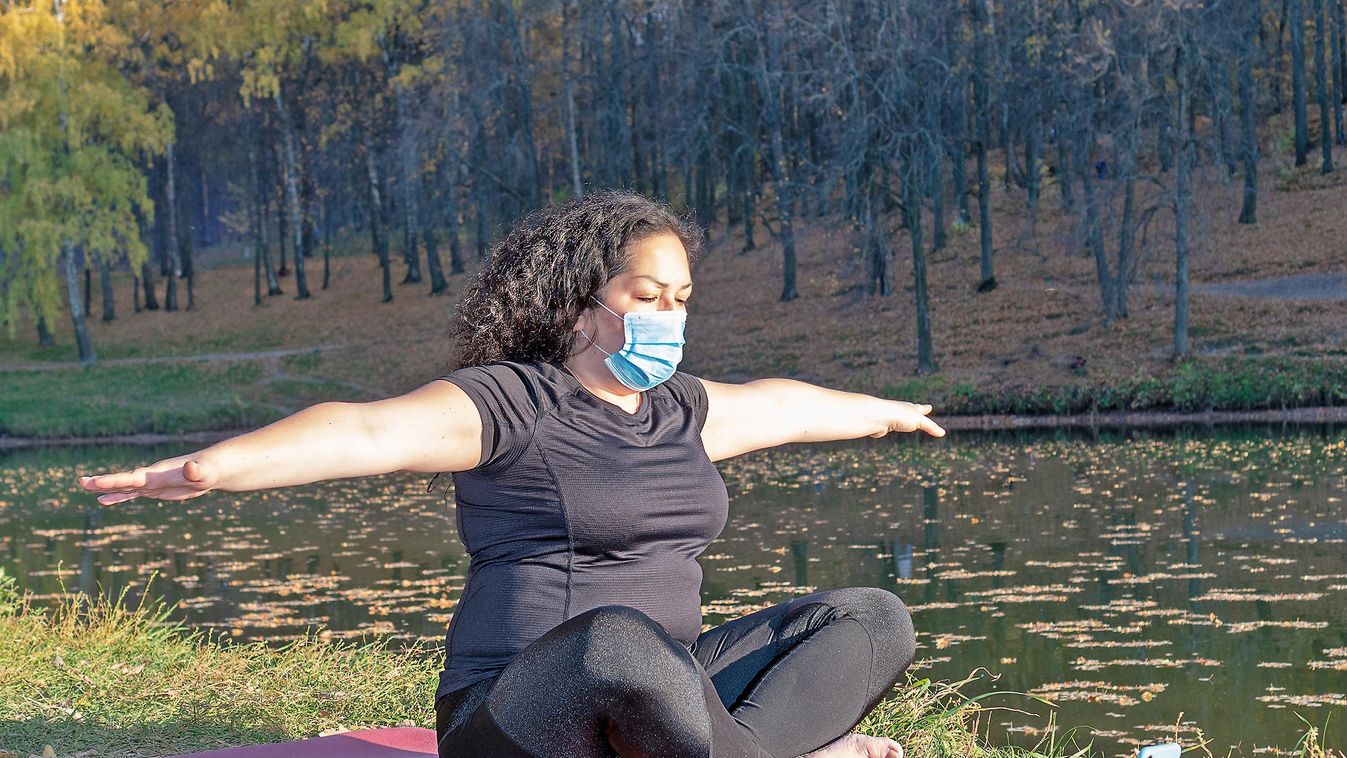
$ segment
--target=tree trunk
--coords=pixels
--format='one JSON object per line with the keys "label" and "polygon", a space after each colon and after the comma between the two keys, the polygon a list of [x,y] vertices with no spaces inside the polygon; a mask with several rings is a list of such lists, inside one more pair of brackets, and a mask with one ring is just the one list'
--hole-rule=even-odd
{"label": "tree trunk", "polygon": [[[277,214],[276,225],[276,234],[278,241],[279,263],[276,273],[278,277],[288,277],[291,272],[287,264],[287,253],[290,247],[289,226],[288,220],[289,214],[283,186],[277,186],[279,193],[275,205]],[[285,173],[284,165],[277,166],[283,178]]]}
{"label": "tree trunk", "polygon": [[[563,73],[566,102],[566,115],[567,141],[570,175],[574,197],[579,198],[583,196],[583,190],[578,142],[577,123],[573,76],[571,68],[570,43],[570,22],[573,4],[568,0],[562,4],[563,23],[561,64]],[[453,273],[461,273],[461,269]]]}
{"label": "tree trunk", "polygon": [[1347,99],[1347,6],[1344,0],[1331,0],[1334,21],[1333,48],[1333,66],[1336,96],[1334,100],[1335,118],[1337,125],[1337,144],[1347,145],[1347,124],[1345,124],[1341,106]]}
{"label": "tree trunk", "polygon": [[741,254],[749,252],[756,248],[754,236],[754,201],[750,192],[744,191],[741,198],[742,207],[741,216],[741,226],[744,239],[740,250]]}
{"label": "tree trunk", "polygon": [[[513,3],[507,2],[499,6],[504,13],[509,35],[512,69],[513,94],[517,99],[518,137],[527,153],[525,157],[529,174],[527,182],[529,208],[540,207],[543,189],[540,184],[541,178],[533,120],[532,99],[532,78],[529,66],[529,58],[524,49],[524,37],[527,31],[522,31]],[[529,24],[529,16],[524,16],[524,25]]]}
{"label": "tree trunk", "polygon": [[888,268],[889,255],[887,235],[883,232],[883,224],[878,211],[879,202],[873,189],[867,189],[862,214],[862,224],[863,240],[869,265],[869,273],[872,295],[884,297],[891,293]]}
{"label": "tree trunk", "polygon": [[[419,209],[417,198],[419,187],[418,145],[410,112],[409,95],[405,87],[397,86],[395,96],[397,117],[400,136],[399,152],[401,173],[399,184],[402,196],[403,226],[403,248],[407,269],[402,284],[420,283],[422,279],[417,237],[420,228]],[[442,279],[436,286],[443,288]]]}
{"label": "tree trunk", "polygon": [[192,236],[189,229],[185,228],[182,231],[180,247],[183,275],[187,285],[187,302],[186,311],[194,311],[194,274]]}
{"label": "tree trunk", "polygon": [[101,287],[102,313],[102,322],[107,323],[116,320],[115,307],[115,293],[112,285],[111,266],[100,256],[95,259],[98,267]]}
{"label": "tree trunk", "polygon": [[1112,309],[1115,318],[1128,318],[1127,290],[1132,278],[1135,265],[1135,189],[1137,174],[1137,141],[1140,124],[1134,122],[1128,131],[1122,156],[1122,164],[1120,168],[1125,178],[1123,210],[1119,228],[1119,247],[1116,276],[1114,280],[1114,303]]}
{"label": "tree trunk", "polygon": [[1328,0],[1330,4],[1330,14],[1332,21],[1332,39],[1330,68],[1331,72],[1335,134],[1335,142],[1340,145],[1347,145],[1347,127],[1344,123],[1342,104],[1347,100],[1347,51],[1344,44],[1345,25],[1343,0]]}
{"label": "tree trunk", "polygon": [[380,265],[383,291],[383,302],[391,302],[393,298],[389,253],[383,225],[383,207],[379,176],[372,143],[367,134],[364,139],[367,185],[367,193],[370,209],[370,221],[371,243]]}
{"label": "tree trunk", "polygon": [[[1284,77],[1285,53],[1284,55],[1285,31],[1289,15],[1289,0],[1281,0],[1280,11],[1277,17],[1278,21],[1276,33],[1275,48],[1270,58],[1273,63],[1274,75],[1270,77],[1270,86],[1274,103],[1274,113],[1280,115],[1284,110],[1284,104],[1282,90],[1282,84]],[[1263,39],[1260,21],[1260,40]]]}
{"label": "tree trunk", "polygon": [[274,97],[278,117],[282,131],[285,163],[285,173],[284,178],[287,219],[296,279],[297,299],[307,299],[311,297],[307,284],[303,254],[303,233],[302,212],[299,199],[299,171],[296,138],[293,127],[286,108],[281,88],[277,87]]}
{"label": "tree trunk", "polygon": [[903,180],[904,208],[912,250],[917,320],[918,374],[930,374],[938,370],[933,357],[925,252],[923,246],[921,200],[923,193],[920,187],[920,176],[924,167],[917,166],[917,156],[909,156],[905,166],[906,170]]}
{"label": "tree trunk", "polygon": [[82,268],[83,280],[82,293],[84,314],[92,314],[92,269],[90,265],[90,261],[85,260]]}
{"label": "tree trunk", "polygon": [[475,247],[477,260],[481,262],[485,261],[489,254],[488,244],[489,240],[489,210],[485,188],[481,182],[474,182],[475,220]]}
{"label": "tree trunk", "polygon": [[1025,183],[1027,194],[1027,210],[1031,238],[1037,241],[1037,224],[1041,174],[1039,169],[1040,157],[1041,126],[1037,117],[1036,103],[1032,103],[1029,117],[1025,126],[1025,152],[1026,172]]}
{"label": "tree trunk", "polygon": [[426,249],[427,261],[432,283],[431,296],[447,291],[448,285],[443,273],[442,264],[438,250],[433,227],[427,222],[422,228],[422,235]]}
{"label": "tree trunk", "polygon": [[765,113],[771,145],[771,166],[775,183],[782,250],[783,274],[783,285],[780,301],[791,301],[798,297],[796,286],[796,253],[792,217],[794,202],[792,181],[794,177],[787,174],[788,157],[785,153],[783,135],[784,119],[781,83],[772,84],[773,72],[779,71],[782,63],[779,34],[766,28],[762,33],[767,36],[765,50],[761,51],[759,62]]}
{"label": "tree trunk", "polygon": [[309,150],[305,149],[301,143],[299,152],[300,160],[298,164],[300,171],[300,203],[301,237],[300,256],[306,259],[311,258],[315,255],[314,251],[317,246],[317,238],[314,222],[314,198],[316,194],[316,189],[312,174],[311,160],[309,156]]}
{"label": "tree trunk", "polygon": [[966,227],[971,221],[966,162],[968,146],[967,133],[967,104],[969,81],[961,74],[957,93],[954,99],[954,110],[952,118],[954,123],[954,133],[951,142],[951,154],[954,191],[958,210],[958,221]]}
{"label": "tree trunk", "polygon": [[989,173],[988,168],[988,150],[990,138],[990,108],[988,86],[988,51],[992,44],[988,32],[989,21],[986,0],[971,0],[974,31],[974,68],[973,81],[976,127],[980,246],[980,279],[977,289],[978,293],[992,291],[997,285],[993,269],[992,222]]}
{"label": "tree trunk", "polygon": [[1116,303],[1115,284],[1104,242],[1093,166],[1090,162],[1092,135],[1082,134],[1076,150],[1077,169],[1082,185],[1084,205],[1083,214],[1083,236],[1095,260],[1097,281],[1099,286],[1105,325],[1111,324],[1115,316],[1114,308]]}
{"label": "tree trunk", "polygon": [[165,260],[167,264],[165,302],[164,310],[172,312],[178,310],[176,281],[181,275],[181,265],[178,235],[176,187],[175,183],[176,165],[174,143],[171,141],[166,145],[164,171],[165,224],[164,241]]}
{"label": "tree trunk", "polygon": [[1059,131],[1057,136],[1058,148],[1058,183],[1061,201],[1061,207],[1064,213],[1070,211],[1074,204],[1071,185],[1072,163],[1068,141]]}
{"label": "tree trunk", "polygon": [[144,297],[144,309],[150,311],[159,310],[159,306],[156,295],[153,268],[152,264],[148,260],[142,263],[140,281],[143,287]]}
{"label": "tree trunk", "polygon": [[943,166],[944,158],[942,152],[936,153],[931,162],[931,169],[930,192],[932,200],[933,218],[933,227],[932,253],[945,248],[946,242]]}
{"label": "tree trunk", "polygon": [[[268,297],[283,294],[276,273],[271,265],[267,232],[268,224],[268,200],[267,183],[263,175],[264,164],[258,159],[258,140],[262,137],[260,131],[249,138],[249,168],[253,202],[254,221],[253,228],[254,238],[255,274],[259,267],[266,280]],[[255,291],[255,305],[261,305],[261,297]],[[250,118],[249,122],[250,128],[254,121]],[[260,285],[254,288],[260,291]]]}
{"label": "tree trunk", "polygon": [[80,365],[87,368],[95,363],[97,359],[91,341],[81,299],[79,280],[79,269],[74,245],[69,240],[62,242],[62,254],[64,258],[64,269],[70,313],[77,345]]}
{"label": "tree trunk", "polygon": [[323,206],[322,231],[323,237],[322,243],[323,255],[323,273],[321,289],[326,290],[330,287],[331,279],[332,230],[334,225],[333,212],[333,196],[329,195],[324,201]]}
{"label": "tree trunk", "polygon": [[39,345],[43,347],[51,347],[56,345],[55,340],[44,316],[39,313],[36,317],[36,328],[38,333]]}
{"label": "tree trunk", "polygon": [[1308,146],[1308,121],[1306,97],[1304,42],[1304,21],[1303,4],[1306,0],[1289,0],[1291,35],[1292,77],[1294,112],[1295,166],[1301,166],[1307,164]]}
{"label": "tree trunk", "polygon": [[1330,109],[1331,92],[1327,68],[1327,58],[1329,43],[1328,37],[1330,33],[1327,10],[1325,6],[1326,0],[1315,0],[1316,26],[1315,61],[1320,121],[1319,143],[1321,150],[1321,175],[1333,172],[1333,130],[1332,125],[1334,113]]}
{"label": "tree trunk", "polygon": [[253,257],[254,291],[254,306],[260,306],[262,302],[261,289],[261,252],[257,245],[256,228],[256,219],[254,219],[254,248],[252,252]]}
{"label": "tree trunk", "polygon": [[465,267],[460,236],[458,200],[458,187],[456,182],[449,182],[447,188],[444,215],[449,239],[450,255],[450,275],[464,274]]}
{"label": "tree trunk", "polygon": [[1219,154],[1226,168],[1228,176],[1233,177],[1238,167],[1236,156],[1235,141],[1233,125],[1233,100],[1231,90],[1229,72],[1223,67],[1219,67],[1215,73],[1214,92],[1215,127]]}
{"label": "tree trunk", "polygon": [[[1178,122],[1181,133],[1177,155],[1177,178],[1174,205],[1175,225],[1176,279],[1176,299],[1174,341],[1174,354],[1177,359],[1189,354],[1188,315],[1189,281],[1188,260],[1189,253],[1187,232],[1190,192],[1191,135],[1188,116],[1189,110],[1189,67],[1185,39],[1178,48],[1176,55],[1176,77],[1178,88]],[[1298,5],[1301,0],[1291,0],[1293,5]]]}
{"label": "tree trunk", "polygon": [[1244,185],[1242,206],[1238,220],[1242,224],[1256,224],[1257,206],[1257,179],[1259,152],[1257,138],[1257,104],[1254,77],[1254,60],[1258,52],[1257,34],[1261,23],[1260,7],[1254,2],[1250,16],[1246,21],[1247,26],[1239,63],[1239,97],[1241,113],[1241,155],[1244,167]]}

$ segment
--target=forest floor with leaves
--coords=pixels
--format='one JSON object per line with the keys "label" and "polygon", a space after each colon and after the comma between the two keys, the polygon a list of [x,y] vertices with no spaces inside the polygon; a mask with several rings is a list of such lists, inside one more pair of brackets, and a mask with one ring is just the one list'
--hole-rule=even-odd
{"label": "forest floor with leaves", "polygon": [[[780,376],[936,405],[936,416],[1239,410],[1347,405],[1347,171],[1321,176],[1313,166],[1294,168],[1282,157],[1263,160],[1258,225],[1236,224],[1242,184],[1215,167],[1197,175],[1191,234],[1190,358],[1173,362],[1174,276],[1171,214],[1161,208],[1143,230],[1127,318],[1104,325],[1093,257],[1080,242],[1077,216],[1061,211],[1056,186],[1045,186],[1036,231],[1029,230],[1023,192],[993,181],[996,290],[980,294],[977,227],[951,233],[947,247],[928,255],[932,331],[937,373],[918,376],[911,258],[905,231],[895,233],[890,265],[893,294],[872,296],[859,246],[836,218],[798,218],[798,299],[781,302],[781,249],[760,224],[757,248],[744,253],[741,228],[716,224],[706,251],[695,267],[684,370],[723,382]],[[100,364],[78,369],[69,322],[56,323],[56,347],[39,348],[25,320],[14,337],[0,337],[0,437],[64,437],[238,429],[263,423],[323,400],[367,400],[407,391],[450,369],[454,348],[447,333],[453,305],[472,274],[451,277],[450,296],[427,297],[428,284],[395,285],[395,301],[380,303],[377,262],[361,236],[332,258],[331,286],[321,290],[322,258],[307,260],[313,299],[296,301],[293,276],[281,281],[286,294],[253,306],[253,266],[236,249],[202,250],[193,311],[131,313],[129,272],[114,274],[119,318],[112,323],[90,322]],[[1139,210],[1164,203],[1155,185],[1139,185]],[[1116,251],[1116,229],[1106,241]]]}

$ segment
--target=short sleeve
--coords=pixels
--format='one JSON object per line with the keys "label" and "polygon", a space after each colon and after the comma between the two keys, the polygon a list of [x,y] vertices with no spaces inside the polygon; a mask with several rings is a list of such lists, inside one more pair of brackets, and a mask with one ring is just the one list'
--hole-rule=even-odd
{"label": "short sleeve", "polygon": [[708,410],[708,401],[705,387],[697,377],[681,372],[676,372],[668,381],[672,392],[681,403],[693,411],[699,433],[704,428]]}
{"label": "short sleeve", "polygon": [[482,425],[482,461],[473,471],[481,473],[495,469],[517,458],[517,450],[528,443],[537,417],[538,395],[518,365],[509,363],[497,363],[486,365],[461,368],[436,378],[455,384],[469,396],[480,414]]}

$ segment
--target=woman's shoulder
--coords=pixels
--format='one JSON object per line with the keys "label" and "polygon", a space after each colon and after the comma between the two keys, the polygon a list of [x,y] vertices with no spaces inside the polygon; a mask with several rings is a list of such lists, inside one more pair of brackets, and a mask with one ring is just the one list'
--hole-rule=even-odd
{"label": "woman's shoulder", "polygon": [[560,368],[550,363],[533,361],[497,361],[491,363],[460,367],[438,376],[461,387],[471,395],[491,398],[497,403],[505,402],[515,406],[530,407],[536,411],[555,404],[557,395],[565,390]]}
{"label": "woman's shoulder", "polygon": [[673,398],[682,405],[695,409],[704,408],[706,404],[706,392],[704,386],[699,378],[686,372],[676,371],[664,384]]}
{"label": "woman's shoulder", "polygon": [[540,361],[523,361],[501,360],[488,363],[457,367],[443,374],[439,378],[469,377],[502,381],[526,381],[535,379],[554,380],[560,369],[553,364]]}

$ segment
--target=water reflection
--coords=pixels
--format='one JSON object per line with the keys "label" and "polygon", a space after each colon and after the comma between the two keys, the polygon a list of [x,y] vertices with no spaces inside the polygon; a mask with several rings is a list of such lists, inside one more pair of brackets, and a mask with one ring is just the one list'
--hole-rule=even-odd
{"label": "water reflection", "polygon": [[[727,529],[703,557],[706,622],[713,623],[813,590],[869,583],[897,591],[912,608],[919,635],[919,674],[956,679],[983,665],[1001,676],[984,687],[1035,692],[1058,701],[1057,723],[1091,725],[1097,744],[1123,745],[1173,734],[1176,719],[1183,735],[1200,725],[1222,754],[1253,755],[1253,746],[1291,748],[1301,728],[1296,712],[1319,724],[1347,705],[1347,443],[1340,428],[1229,430],[1216,434],[979,437],[957,434],[936,444],[879,441],[795,448],[748,456],[721,465],[733,496]],[[334,637],[378,634],[406,641],[439,641],[459,595],[466,563],[445,493],[425,493],[419,476],[334,481],[280,492],[213,495],[182,503],[97,507],[70,488],[75,469],[116,468],[183,451],[108,447],[29,452],[0,459],[0,563],[41,598],[66,592],[163,596],[188,623],[247,639],[288,640],[318,629]],[[1038,713],[996,712],[988,718],[994,739],[1034,743],[1047,711],[1021,699],[1002,703]]]}

